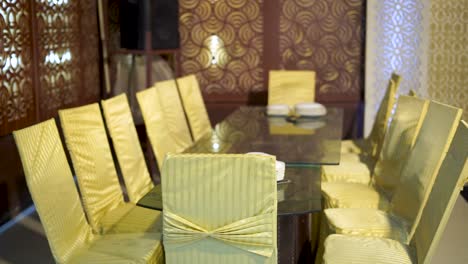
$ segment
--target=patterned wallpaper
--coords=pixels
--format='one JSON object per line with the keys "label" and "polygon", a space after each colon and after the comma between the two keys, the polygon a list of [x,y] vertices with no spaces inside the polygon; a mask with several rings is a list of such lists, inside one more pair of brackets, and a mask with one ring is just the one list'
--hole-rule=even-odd
{"label": "patterned wallpaper", "polygon": [[280,68],[287,69],[309,69],[317,72],[317,94],[319,98],[330,97],[339,97],[343,101],[358,101],[363,84],[363,44],[364,40],[362,28],[365,4],[363,0],[345,0],[341,1],[331,0],[280,0],[281,9],[280,20]]}
{"label": "patterned wallpaper", "polygon": [[431,15],[431,36],[429,74],[429,93],[430,97],[436,100],[464,108],[464,120],[468,120],[468,26],[468,17],[467,13],[468,7],[468,0],[432,0]]}
{"label": "patterned wallpaper", "polygon": [[179,4],[180,21],[179,28],[181,39],[181,75],[196,73],[204,93],[209,94],[231,93],[236,94],[245,94],[249,92],[262,90],[263,86],[262,56],[263,52],[263,21],[262,8],[263,0],[181,0]]}

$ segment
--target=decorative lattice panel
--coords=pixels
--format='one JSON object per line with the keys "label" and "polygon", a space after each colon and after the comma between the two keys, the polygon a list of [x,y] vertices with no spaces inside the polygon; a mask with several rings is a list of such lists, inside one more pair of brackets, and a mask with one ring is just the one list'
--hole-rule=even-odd
{"label": "decorative lattice panel", "polygon": [[33,84],[31,77],[33,69],[32,66],[32,48],[31,31],[29,26],[31,22],[30,1],[26,0],[11,1],[11,0],[0,1],[0,134],[4,134],[17,127],[22,126],[26,126],[35,120],[35,112]]}
{"label": "decorative lattice panel", "polygon": [[74,105],[79,99],[79,88],[81,87],[80,56],[80,28],[79,5],[79,1],[48,1],[36,0],[36,16],[38,36],[39,58],[39,77],[41,89],[40,100],[41,118],[47,118],[53,116],[58,109],[68,106]]}
{"label": "decorative lattice panel", "polygon": [[227,93],[244,94],[254,91],[263,90],[262,52],[263,54],[263,17],[262,10],[263,0],[185,0],[179,2],[180,8],[180,23],[179,27],[181,39],[181,66],[182,74],[196,74],[204,93],[211,94]]}
{"label": "decorative lattice panel", "polygon": [[317,80],[316,89],[318,97],[324,99],[334,97],[339,97],[343,100],[358,100],[362,89],[363,57],[363,46],[364,42],[363,25],[364,8],[365,4],[363,0],[280,0],[281,11],[280,16],[280,69],[303,69],[317,71]]}

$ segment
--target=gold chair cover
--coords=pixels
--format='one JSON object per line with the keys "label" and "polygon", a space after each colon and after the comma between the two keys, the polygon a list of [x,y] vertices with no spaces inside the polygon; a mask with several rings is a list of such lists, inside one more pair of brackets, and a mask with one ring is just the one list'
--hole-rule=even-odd
{"label": "gold chair cover", "polygon": [[393,73],[390,78],[384,98],[383,98],[376,116],[374,124],[368,137],[364,139],[352,140],[346,140],[342,142],[342,147],[341,152],[343,153],[350,152],[358,154],[362,153],[371,156],[371,158],[376,158],[379,153],[382,142],[386,133],[387,125],[389,119],[396,99],[396,95],[398,91],[401,80],[401,76]]}
{"label": "gold chair cover", "polygon": [[430,263],[436,248],[442,235],[461,189],[468,175],[468,164],[467,160],[468,150],[468,128],[466,123],[462,121],[459,126],[451,145],[437,175],[426,204],[422,212],[422,216],[419,224],[409,246],[399,241],[381,238],[339,235],[335,234],[328,237],[325,243],[325,253],[323,258],[323,262],[336,264],[343,263]]}
{"label": "gold chair cover", "polygon": [[154,187],[149,174],[133,120],[132,114],[125,93],[109,99],[101,101],[102,108],[106,123],[116,154],[118,160],[129,198],[132,203],[136,203]]}
{"label": "gold chair cover", "polygon": [[177,83],[180,94],[190,127],[194,141],[197,141],[204,136],[211,133],[212,129],[210,121],[200,89],[197,79],[195,75],[190,75],[177,79]]}
{"label": "gold chair cover", "polygon": [[94,232],[100,234],[106,233],[137,232],[161,232],[160,212],[125,203],[123,195],[114,164],[98,103],[88,105],[59,111],[60,118],[66,142],[75,171],[83,202],[84,208]]}
{"label": "gold chair cover", "polygon": [[281,104],[287,104],[292,109],[297,103],[311,102],[315,102],[315,93],[316,73],[313,71],[301,71],[279,70],[274,70],[269,72],[268,97],[268,105]]}
{"label": "gold chair cover", "polygon": [[152,87],[137,93],[137,99],[141,109],[146,128],[147,133],[150,141],[160,170],[161,170],[165,156],[168,152],[175,153],[180,153],[193,144],[192,140],[183,109],[177,90],[176,82],[173,79],[168,81],[158,82]]}
{"label": "gold chair cover", "polygon": [[86,220],[78,193],[65,154],[54,119],[50,119],[36,125],[14,132],[14,136],[23,165],[27,184],[43,226],[54,258],[57,263],[164,263],[162,246],[157,235],[153,234],[146,234],[94,235]]}
{"label": "gold chair cover", "polygon": [[222,154],[218,155],[202,154],[181,154],[168,156],[162,171],[162,183],[164,210],[164,244],[166,256],[168,263],[273,263],[277,263],[276,241],[277,205],[275,158],[270,156]]}

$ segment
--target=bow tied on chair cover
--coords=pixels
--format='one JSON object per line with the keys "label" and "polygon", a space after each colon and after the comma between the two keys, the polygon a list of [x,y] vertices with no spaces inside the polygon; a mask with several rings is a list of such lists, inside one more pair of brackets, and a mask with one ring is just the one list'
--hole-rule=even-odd
{"label": "bow tied on chair cover", "polygon": [[272,256],[273,252],[273,232],[271,231],[272,219],[271,212],[239,220],[213,230],[208,230],[179,216],[168,211],[164,211],[164,219],[165,223],[164,238],[166,245],[173,247],[180,247],[209,237],[223,242],[227,244],[255,254],[263,256],[268,258]]}

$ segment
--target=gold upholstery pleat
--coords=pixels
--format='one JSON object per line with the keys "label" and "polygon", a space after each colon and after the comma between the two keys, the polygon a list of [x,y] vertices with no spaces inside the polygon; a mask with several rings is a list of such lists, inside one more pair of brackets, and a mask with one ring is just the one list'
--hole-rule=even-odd
{"label": "gold upholstery pleat", "polygon": [[145,124],[147,133],[153,149],[158,165],[161,170],[166,153],[174,153],[179,153],[183,151],[187,148],[192,145],[192,141],[189,129],[184,114],[183,108],[178,95],[176,83],[173,79],[168,81],[158,82],[151,88],[138,92],[136,96],[141,109]]}
{"label": "gold upholstery pleat", "polygon": [[168,155],[162,173],[162,183],[164,210],[164,242],[166,258],[169,263],[234,263],[277,263],[276,235],[277,207],[275,161],[274,157],[257,155],[220,155],[198,154]]}
{"label": "gold upholstery pleat", "polygon": [[269,72],[268,97],[268,105],[281,104],[286,104],[293,108],[297,103],[311,102],[315,102],[315,93],[316,73],[313,71],[297,71],[275,70]]}
{"label": "gold upholstery pleat", "polygon": [[323,259],[323,263],[431,263],[433,255],[443,233],[458,196],[468,174],[468,164],[467,160],[468,150],[468,128],[466,123],[462,121],[458,127],[457,131],[439,170],[422,213],[421,219],[414,235],[410,243],[410,247],[398,241],[382,238],[339,235],[335,234],[328,237],[325,243],[325,253]]}
{"label": "gold upholstery pleat", "polygon": [[116,154],[118,160],[129,198],[132,203],[136,203],[147,193],[154,187],[149,174],[141,147],[128,102],[126,94],[122,94],[106,100],[102,100],[101,104],[109,133],[111,137]]}
{"label": "gold upholstery pleat", "polygon": [[43,226],[54,258],[57,263],[164,263],[161,244],[157,235],[149,234],[103,235],[105,236],[94,235],[86,219],[76,187],[65,154],[54,119],[49,120],[13,133],[23,165],[27,184]]}
{"label": "gold upholstery pleat", "polygon": [[[98,103],[88,105],[59,111],[60,118],[67,146],[69,150],[79,185],[84,207],[94,232],[100,234],[112,232],[161,232],[156,224],[161,212],[139,207],[133,204],[125,204],[121,187],[119,183]],[[142,216],[148,220],[142,221]],[[154,219],[153,223],[147,219]]]}
{"label": "gold upholstery pleat", "polygon": [[191,131],[194,141],[197,141],[204,136],[211,133],[212,129],[209,117],[207,112],[205,106],[199,84],[197,80],[196,75],[190,75],[177,79],[177,83],[178,87]]}

